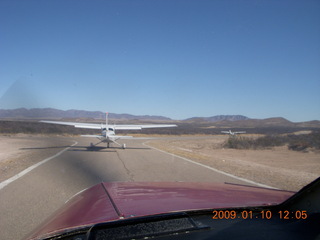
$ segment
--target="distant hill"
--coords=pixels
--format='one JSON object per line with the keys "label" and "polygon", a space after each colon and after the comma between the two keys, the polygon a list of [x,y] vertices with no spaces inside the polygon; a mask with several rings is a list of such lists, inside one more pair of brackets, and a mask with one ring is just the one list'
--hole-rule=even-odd
{"label": "distant hill", "polygon": [[212,123],[215,127],[224,128],[258,128],[265,127],[263,128],[272,127],[279,127],[294,128],[298,127],[299,128],[319,128],[320,126],[320,121],[297,122],[292,122],[284,118],[280,117],[274,117],[276,118],[256,119],[250,119],[250,118],[243,120],[233,121],[225,120]]}
{"label": "distant hill", "polygon": [[[0,109],[0,118],[13,119],[80,119],[105,119],[105,113],[100,111],[95,111],[73,110],[61,110],[50,108],[36,108],[32,109],[21,108],[17,109]],[[161,116],[139,115],[123,114],[109,113],[109,119],[117,119],[130,120],[134,119],[141,120],[155,120],[168,121],[172,119]]]}
{"label": "distant hill", "polygon": [[228,121],[237,121],[250,119],[248,117],[241,115],[216,115],[218,116],[206,117],[195,117],[184,120],[186,121],[207,122],[211,122]]}

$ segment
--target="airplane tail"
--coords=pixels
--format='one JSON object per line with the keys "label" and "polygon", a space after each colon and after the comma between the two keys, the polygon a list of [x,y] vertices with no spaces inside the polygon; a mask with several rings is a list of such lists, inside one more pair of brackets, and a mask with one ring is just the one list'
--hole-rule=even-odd
{"label": "airplane tail", "polygon": [[110,113],[106,112],[106,127],[105,125],[107,136],[108,134],[108,133],[112,132],[110,133],[115,134],[115,129],[111,127],[109,127],[108,121],[109,123],[108,118],[108,114]]}
{"label": "airplane tail", "polygon": [[[106,112],[106,116],[105,125],[104,127],[102,122],[101,125],[101,136],[106,136],[104,137],[108,136],[109,130],[110,132],[108,125],[108,112]],[[93,135],[87,135],[90,136],[95,136]]]}
{"label": "airplane tail", "polygon": [[110,113],[106,112],[106,121],[105,119],[106,123],[105,121],[106,125],[106,127],[105,125],[107,136],[109,131],[108,120],[108,114]]}
{"label": "airplane tail", "polygon": [[108,112],[106,112],[106,127],[108,130]]}

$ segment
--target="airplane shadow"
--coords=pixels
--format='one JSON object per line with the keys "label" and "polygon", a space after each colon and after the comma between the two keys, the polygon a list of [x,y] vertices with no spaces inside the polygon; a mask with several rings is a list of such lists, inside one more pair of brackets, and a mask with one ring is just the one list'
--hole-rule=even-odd
{"label": "airplane shadow", "polygon": [[89,151],[96,152],[116,152],[117,149],[124,150],[151,150],[151,148],[144,147],[138,148],[140,147],[127,147],[124,149],[121,147],[112,147],[94,146],[73,146],[65,145],[67,146],[62,146],[44,147],[24,148],[19,148],[19,150],[34,150],[57,149],[61,148],[61,149],[69,147],[68,151],[82,151],[91,152]]}
{"label": "airplane shadow", "polygon": [[71,147],[68,151],[79,152],[83,151],[86,152],[116,152],[116,150],[110,148],[98,146],[73,146],[75,147]]}
{"label": "airplane shadow", "polygon": [[110,147],[94,146],[73,146],[75,147],[71,147],[68,151],[85,151],[102,152],[116,152],[116,150],[151,150],[151,148],[141,147],[142,148],[136,147],[127,147],[124,149],[121,147]]}

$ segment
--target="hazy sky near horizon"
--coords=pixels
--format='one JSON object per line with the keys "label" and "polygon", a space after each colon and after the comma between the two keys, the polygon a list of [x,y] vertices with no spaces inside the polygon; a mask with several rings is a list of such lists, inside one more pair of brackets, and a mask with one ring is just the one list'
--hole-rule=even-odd
{"label": "hazy sky near horizon", "polygon": [[195,116],[207,117],[224,114],[240,114],[253,118],[284,117],[292,121],[320,120],[320,1],[314,0],[303,1],[297,0],[93,0],[30,0],[26,1],[8,0],[0,0],[0,108],[6,109],[24,107],[28,108],[47,107],[63,109],[95,110],[142,115],[161,115],[176,119],[183,119]]}

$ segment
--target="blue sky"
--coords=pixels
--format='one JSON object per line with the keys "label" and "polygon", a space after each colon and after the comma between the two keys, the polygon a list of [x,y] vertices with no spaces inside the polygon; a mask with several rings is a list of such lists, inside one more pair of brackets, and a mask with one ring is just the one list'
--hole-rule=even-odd
{"label": "blue sky", "polygon": [[161,115],[176,119],[183,119],[195,116],[205,117],[223,114],[240,114],[253,118],[284,117],[292,121],[320,120],[320,1],[272,0],[97,0],[30,0],[26,1],[0,0],[0,108],[37,107],[51,107],[65,110],[69,109],[96,110],[118,113]]}

